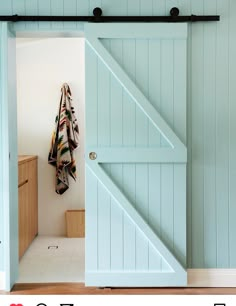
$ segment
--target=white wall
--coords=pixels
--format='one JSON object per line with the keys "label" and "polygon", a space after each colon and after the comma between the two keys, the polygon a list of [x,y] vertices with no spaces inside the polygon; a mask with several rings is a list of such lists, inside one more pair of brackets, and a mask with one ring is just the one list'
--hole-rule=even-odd
{"label": "white wall", "polygon": [[[68,209],[84,208],[84,104],[84,38],[50,38],[34,40],[17,39],[17,87],[18,109],[18,146],[19,154],[27,154],[38,155],[39,220],[39,234],[44,235],[65,235],[65,211]],[[70,187],[62,196],[55,193],[55,168],[48,164],[47,159],[50,146],[51,136],[54,126],[55,117],[58,111],[61,93],[60,89],[64,81],[68,83],[71,89],[73,102],[75,108],[80,130],[80,148],[76,149],[75,156],[77,163],[77,181],[75,182],[70,177]]]}

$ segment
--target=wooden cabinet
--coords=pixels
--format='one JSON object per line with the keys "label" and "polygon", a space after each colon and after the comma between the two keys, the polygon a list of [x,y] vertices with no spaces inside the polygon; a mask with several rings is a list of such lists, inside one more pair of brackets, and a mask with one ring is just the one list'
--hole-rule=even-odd
{"label": "wooden cabinet", "polygon": [[19,220],[19,258],[21,258],[24,253],[35,237],[38,232],[38,197],[37,160],[37,156],[19,156],[18,161],[18,192],[19,214],[18,216]]}

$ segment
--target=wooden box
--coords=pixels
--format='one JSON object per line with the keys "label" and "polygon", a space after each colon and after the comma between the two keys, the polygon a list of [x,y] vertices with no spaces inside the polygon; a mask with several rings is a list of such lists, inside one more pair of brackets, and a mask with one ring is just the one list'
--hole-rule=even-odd
{"label": "wooden box", "polygon": [[83,209],[79,209],[81,210],[67,210],[66,213],[66,231],[67,237],[85,237],[85,210]]}

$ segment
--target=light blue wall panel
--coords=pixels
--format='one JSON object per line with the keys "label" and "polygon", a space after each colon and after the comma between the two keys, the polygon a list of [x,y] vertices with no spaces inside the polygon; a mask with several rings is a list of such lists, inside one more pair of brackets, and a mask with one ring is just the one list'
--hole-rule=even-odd
{"label": "light blue wall panel", "polygon": [[79,0],[77,0],[77,6],[76,4],[77,10],[77,15],[86,15],[84,16],[90,15],[93,13],[91,12],[90,11],[90,5],[89,1]]}
{"label": "light blue wall panel", "polygon": [[[122,14],[133,15],[147,14],[156,15],[168,14],[170,7],[178,6],[183,14],[212,14],[217,13],[221,15],[221,21],[217,23],[193,24],[189,27],[188,62],[188,152],[188,228],[188,266],[196,268],[211,267],[236,267],[236,251],[234,239],[236,211],[234,203],[236,199],[235,188],[236,165],[235,161],[236,143],[234,135],[236,110],[234,101],[236,80],[235,67],[236,38],[234,34],[236,23],[236,8],[233,0],[204,0],[198,1],[176,0],[144,1],[124,0],[120,2],[95,0],[87,1],[78,0],[72,2],[73,10],[62,0],[42,0],[38,1],[18,0],[0,1],[0,14],[21,14],[62,15],[66,13],[82,15],[91,14],[94,7],[104,5],[104,13],[116,15]],[[123,47],[125,65],[131,64],[135,58],[133,42],[126,42]],[[129,117],[134,124],[135,120],[133,114],[134,104],[124,102],[129,97],[124,97],[122,102],[126,105],[123,109],[124,116]],[[58,30],[64,29],[64,23],[40,23],[38,28]],[[37,27],[37,24],[16,23],[15,28],[20,30],[24,29],[33,30]],[[124,142],[129,143],[133,137],[134,129],[126,129],[127,133],[123,133]],[[154,57],[153,45],[149,44],[149,56]],[[149,70],[149,79],[154,80],[155,70]],[[150,96],[151,100],[159,107],[159,102]],[[152,142],[151,129],[149,125],[149,141]],[[156,81],[158,86],[159,71],[157,71]],[[97,119],[95,117],[92,125],[96,126]],[[72,24],[70,29],[74,30],[75,24]],[[154,88],[155,84],[149,83],[150,87]],[[126,223],[127,228],[132,225]],[[124,168],[125,173],[130,171]],[[135,78],[135,69],[133,75]]]}
{"label": "light blue wall panel", "polygon": [[153,13],[153,0],[140,0],[139,2],[140,10],[141,14],[146,16],[148,15],[152,15]]}
{"label": "light blue wall panel", "polygon": [[[77,9],[77,0],[64,0],[63,5],[63,14],[68,16],[72,16],[76,15]],[[64,26],[63,24],[64,29],[68,29],[72,30],[76,28],[77,26],[76,22],[64,22]]]}
{"label": "light blue wall panel", "polygon": [[[147,168],[148,170],[148,165],[146,164],[140,164],[136,165],[136,178],[135,182],[136,190],[136,208],[146,221],[147,219],[148,221],[148,173]],[[141,230],[136,230],[136,269],[139,270],[148,270],[148,241],[140,231]]]}
{"label": "light blue wall panel", "polygon": [[229,3],[229,60],[230,65],[229,68],[229,131],[230,142],[229,161],[229,166],[230,164],[229,173],[229,241],[230,249],[229,253],[230,267],[236,267],[236,245],[235,241],[236,225],[235,219],[236,213],[236,190],[235,186],[236,172],[236,158],[235,160],[236,152],[236,139],[235,135],[236,127],[236,119],[235,121],[236,107],[235,99],[236,93],[235,79],[236,63],[235,59],[236,49],[235,35],[236,21],[236,2],[232,0]]}
{"label": "light blue wall panel", "polygon": [[16,1],[1,1],[1,7],[0,5],[1,11],[1,15],[5,15],[12,14],[12,13],[14,6],[14,2]]}
{"label": "light blue wall panel", "polygon": [[[217,262],[217,255],[216,251],[217,243],[216,218],[217,213],[216,204],[216,186],[215,179],[216,171],[215,167],[216,163],[216,140],[215,133],[216,117],[215,119],[216,106],[215,102],[216,96],[216,69],[215,65],[216,61],[216,24],[211,24],[204,27],[204,36],[203,40],[204,46],[204,57],[203,61],[204,65],[204,107],[203,111],[204,139],[204,214],[204,266],[207,268],[212,268],[216,266]],[[207,14],[211,12],[216,14],[216,3],[212,2],[207,5],[204,5],[204,12]]]}
{"label": "light blue wall panel", "polygon": [[[5,235],[4,222],[0,222],[0,242],[1,240],[0,247],[0,271],[4,271],[4,244],[5,240],[4,237]],[[0,204],[1,202],[0,209],[0,217],[4,219],[4,212],[3,201],[4,197],[3,194],[4,194],[2,189],[4,185],[4,178],[2,174],[0,178]],[[0,103],[0,118],[1,122],[4,122],[4,113],[5,109],[3,103]],[[1,174],[4,172],[4,161],[1,157],[0,162],[0,172]],[[3,86],[4,84],[2,80],[3,79],[2,74],[3,76],[2,72],[0,76],[1,78],[0,86],[1,94],[3,91]],[[0,146],[0,153],[2,157],[4,155],[3,145],[1,141]],[[0,132],[2,135],[3,129],[3,124],[0,124]],[[0,32],[2,36],[2,26],[2,25],[0,25]],[[2,37],[1,36],[1,39],[2,41]],[[3,52],[2,49],[1,52]],[[1,56],[0,59],[1,61]]]}
{"label": "light blue wall panel", "polygon": [[123,0],[115,1],[114,2],[109,0],[102,0],[102,4],[101,5],[103,12],[103,14],[116,16],[119,15],[127,15],[128,7],[127,0]]}
{"label": "light blue wall panel", "polygon": [[140,5],[139,1],[135,0],[127,0],[127,15],[132,15],[130,16],[134,15],[136,16],[140,15]]}
{"label": "light blue wall panel", "polygon": [[[128,216],[124,214],[124,269],[129,270],[135,270],[136,264],[136,258],[135,254],[136,250],[136,229],[135,225],[132,221]],[[135,104],[132,100],[131,97],[123,93],[123,145],[128,146],[135,146],[135,123],[136,119],[135,112]],[[136,190],[135,178],[136,174],[136,169],[135,165],[131,164],[130,165],[124,164],[123,167],[123,190],[125,194],[129,195],[128,197],[131,203],[136,203],[136,198],[135,194]],[[135,41],[127,40],[122,42],[123,47],[122,52],[123,56],[122,61],[123,66],[126,67],[126,71],[129,71],[129,75],[135,80]]]}
{"label": "light blue wall panel", "polygon": [[[204,148],[203,144],[204,136],[203,114],[204,104],[204,64],[202,59],[204,58],[204,47],[203,43],[204,25],[200,23],[192,26],[192,64],[191,78],[192,82],[191,86],[192,94],[192,109],[191,118],[188,118],[188,122],[192,128],[192,161],[191,165],[192,169],[192,198],[188,205],[192,205],[192,219],[191,217],[192,235],[191,239],[192,247],[192,267],[204,267]],[[192,10],[197,14],[203,14],[203,0],[199,1],[195,1],[192,5]]]}
{"label": "light blue wall panel", "polygon": [[166,15],[166,0],[162,0],[158,1],[153,1],[153,15],[159,16],[159,15],[161,16]]}
{"label": "light blue wall panel", "polygon": [[[43,16],[43,15],[47,16],[47,15],[51,14],[51,0],[41,0],[39,1],[38,2],[38,14]],[[39,21],[38,26],[40,30],[49,29],[51,27],[51,23],[49,22],[40,22]]]}
{"label": "light blue wall panel", "polygon": [[[62,0],[51,0],[51,14],[54,15],[64,15],[64,1]],[[52,22],[52,29],[57,30],[62,30],[64,25],[63,22]]]}
{"label": "light blue wall panel", "polygon": [[[217,50],[216,57],[216,132],[216,203],[217,215],[216,219],[217,223],[217,267],[222,268],[229,265],[229,185],[229,125],[228,121],[229,117],[229,65],[228,56],[229,52],[228,37],[225,33],[228,32],[228,23],[217,23],[217,41],[216,46]],[[221,12],[223,21],[225,16],[229,15],[229,5],[224,1],[217,1],[217,10]]]}
{"label": "light blue wall panel", "polygon": [[98,270],[110,270],[111,264],[111,218],[110,220],[111,213],[111,200],[109,195],[104,188],[102,184],[98,183],[98,208],[97,215],[98,229],[97,227],[98,233],[98,245],[97,243],[98,251]]}
{"label": "light blue wall panel", "polygon": [[[98,209],[98,201],[97,197],[98,191],[98,183],[95,177],[87,169],[86,173],[86,194],[85,207],[86,211],[90,214],[91,218],[90,217],[91,222],[85,222],[86,230],[85,228],[86,236],[88,239],[85,246],[85,250],[88,255],[85,262],[86,270],[87,272],[88,267],[93,270],[98,270],[98,260],[97,262],[98,255],[98,251],[97,247],[98,241],[98,223],[97,219]],[[98,141],[97,133],[93,133],[97,130],[97,108],[98,104],[97,85],[97,75],[98,61],[96,56],[89,46],[86,43],[85,47],[87,56],[85,60],[87,67],[94,70],[94,74],[88,78],[86,74],[85,86],[88,87],[90,82],[93,82],[94,86],[94,91],[86,90],[86,100],[92,103],[93,107],[89,107],[88,106],[86,116],[92,119],[89,122],[85,119],[87,137],[86,138],[86,142],[88,146],[93,144],[97,145]],[[93,205],[86,206],[86,202],[93,203]],[[89,243],[90,241],[94,241],[94,243]],[[89,187],[89,192],[87,189]],[[89,144],[88,139],[90,142]]]}
{"label": "light blue wall panel", "polygon": [[[122,270],[124,267],[124,221],[123,210],[121,210],[117,204],[114,199],[111,199],[111,230],[110,228],[111,234],[111,269],[115,270],[116,269]],[[119,181],[123,183],[123,165],[119,164],[115,165],[111,165],[111,177],[118,177]]]}
{"label": "light blue wall panel", "polygon": [[[173,93],[174,75],[173,76],[174,69],[174,57],[173,40],[163,40],[161,43],[161,86],[160,90],[161,94],[160,99],[161,103],[160,107],[160,111],[163,117],[170,126],[172,129],[173,127],[173,106],[174,96],[173,98],[174,92]],[[161,146],[163,147],[167,147],[169,146],[166,140],[162,137],[161,138]],[[167,80],[165,81],[162,80]]]}
{"label": "light blue wall panel", "polygon": [[[12,0],[12,12],[9,12],[9,14],[15,14],[22,15],[26,15],[26,11],[25,0]],[[14,27],[19,30],[24,30],[26,26],[27,25],[23,22],[18,23],[14,24]],[[6,1],[1,1],[1,3],[0,5],[2,5],[2,3],[6,3]]]}
{"label": "light blue wall panel", "polygon": [[174,178],[173,165],[169,164],[162,164],[161,167],[161,205],[162,203],[161,210],[161,235],[162,239],[165,243],[169,249],[173,250],[173,242],[174,220],[174,183]]}
{"label": "light blue wall panel", "polygon": [[[39,13],[38,10],[38,1],[36,0],[25,0],[25,9],[26,15],[37,15]],[[33,30],[38,28],[39,24],[38,22],[27,22],[26,25],[26,30],[29,29],[33,29]]]}
{"label": "light blue wall panel", "polygon": [[[161,234],[161,165],[155,164],[156,165],[151,165],[148,172],[149,176],[149,181],[152,181],[156,183],[154,184],[149,186],[149,191],[148,195],[149,199],[149,223],[154,231],[157,233]],[[157,259],[156,254],[155,255],[151,254],[154,252],[150,246],[149,251],[149,267],[161,270],[162,258]]]}
{"label": "light blue wall panel", "polygon": [[[98,223],[98,270],[110,270],[111,266],[111,215],[113,217],[111,205],[113,208],[114,204],[111,201],[110,195],[108,194],[103,185],[99,183],[98,186],[98,217],[97,215]],[[108,70],[100,60],[98,60],[97,72],[97,76],[103,76],[101,77],[97,77],[97,85],[98,90],[97,94],[98,98],[98,105],[97,120],[98,124],[97,128],[98,132],[98,146],[110,146],[111,142],[111,115],[110,111],[111,91],[106,89],[110,88],[111,84],[110,72]],[[109,41],[105,41],[108,48],[109,48]],[[90,118],[88,121],[90,122]]]}

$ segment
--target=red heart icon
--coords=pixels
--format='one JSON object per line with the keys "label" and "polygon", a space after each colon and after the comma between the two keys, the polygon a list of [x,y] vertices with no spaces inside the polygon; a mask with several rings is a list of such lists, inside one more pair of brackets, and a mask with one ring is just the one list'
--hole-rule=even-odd
{"label": "red heart icon", "polygon": [[24,306],[21,304],[10,304],[10,306]]}

